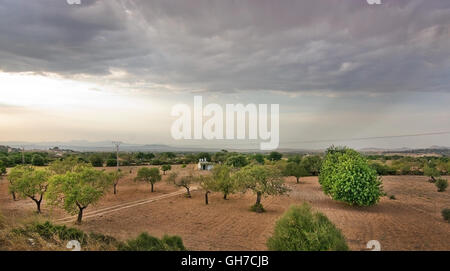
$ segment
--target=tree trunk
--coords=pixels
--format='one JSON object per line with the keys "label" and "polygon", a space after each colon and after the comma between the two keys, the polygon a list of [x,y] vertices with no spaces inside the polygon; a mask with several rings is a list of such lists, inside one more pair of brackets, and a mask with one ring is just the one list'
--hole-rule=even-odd
{"label": "tree trunk", "polygon": [[11,192],[13,200],[14,201],[18,200],[16,199],[16,195],[15,192]]}
{"label": "tree trunk", "polygon": [[41,205],[42,199],[38,201],[36,201],[37,207],[37,211],[40,215],[41,211]]}
{"label": "tree trunk", "polygon": [[117,183],[115,183],[114,186],[114,195],[118,194],[117,193]]}
{"label": "tree trunk", "polygon": [[257,194],[256,205],[260,205],[261,203],[261,196],[262,196],[261,192],[257,192]]}
{"label": "tree trunk", "polygon": [[79,211],[77,220],[77,224],[81,224],[82,220],[83,212],[84,208],[80,207],[79,206]]}
{"label": "tree trunk", "polygon": [[41,204],[43,196],[44,195],[41,195],[39,200],[38,200],[33,196],[27,196],[36,203],[37,209],[37,213],[40,214],[41,212]]}
{"label": "tree trunk", "polygon": [[299,183],[299,177],[296,177],[297,183]]}
{"label": "tree trunk", "polygon": [[205,194],[205,204],[208,205],[209,204],[208,197],[209,192],[210,193],[208,190]]}
{"label": "tree trunk", "polygon": [[191,198],[190,188],[189,187],[185,187],[187,191],[187,197],[190,198]]}
{"label": "tree trunk", "polygon": [[154,192],[154,185],[155,184],[151,183],[151,192]]}

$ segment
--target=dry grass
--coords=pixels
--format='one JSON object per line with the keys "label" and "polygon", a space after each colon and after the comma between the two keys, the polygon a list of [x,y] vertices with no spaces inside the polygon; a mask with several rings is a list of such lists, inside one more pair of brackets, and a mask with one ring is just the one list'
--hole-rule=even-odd
{"label": "dry grass", "polygon": [[[5,221],[4,217],[0,214],[0,251],[56,251],[71,250],[65,246],[67,246],[69,240],[62,240],[56,234],[49,238],[42,237],[38,232],[32,230],[32,225],[43,224],[44,220],[40,218],[34,218],[29,220],[19,227],[10,225]],[[110,242],[104,240],[105,236],[91,233],[84,244],[82,244],[81,249],[87,251],[112,251],[117,249],[117,245],[116,241]]]}

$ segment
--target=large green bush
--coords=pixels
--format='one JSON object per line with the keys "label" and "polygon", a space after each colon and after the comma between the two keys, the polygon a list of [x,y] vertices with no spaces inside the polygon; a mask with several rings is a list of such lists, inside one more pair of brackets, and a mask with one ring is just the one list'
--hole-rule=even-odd
{"label": "large green bush", "polygon": [[327,150],[327,153],[322,165],[319,177],[319,182],[325,194],[329,195],[335,200],[342,201],[352,205],[368,206],[376,204],[379,200],[383,193],[381,180],[377,176],[376,170],[372,168],[364,157],[354,150],[346,148],[338,148],[332,147]]}
{"label": "large green bush", "polygon": [[45,160],[42,156],[38,154],[34,154],[32,157],[32,165],[37,166],[44,166],[45,164]]}
{"label": "large green bush", "polygon": [[181,238],[177,236],[169,236],[165,235],[162,239],[159,239],[150,235],[146,233],[142,233],[135,239],[128,240],[126,243],[119,244],[118,249],[120,251],[185,251],[186,249],[184,246]]}
{"label": "large green bush", "polygon": [[348,249],[345,239],[340,231],[324,214],[317,212],[312,212],[311,207],[306,203],[301,206],[291,206],[290,208],[276,224],[273,236],[268,239],[267,244],[269,250],[282,251],[340,251]]}

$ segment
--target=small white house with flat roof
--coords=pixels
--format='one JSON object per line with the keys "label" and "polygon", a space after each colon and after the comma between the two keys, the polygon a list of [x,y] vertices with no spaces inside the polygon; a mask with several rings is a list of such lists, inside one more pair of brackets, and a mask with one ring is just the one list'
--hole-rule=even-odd
{"label": "small white house with flat roof", "polygon": [[199,158],[198,166],[198,170],[205,170],[209,171],[213,169],[213,164],[212,162],[208,162],[206,158],[201,158],[200,160]]}

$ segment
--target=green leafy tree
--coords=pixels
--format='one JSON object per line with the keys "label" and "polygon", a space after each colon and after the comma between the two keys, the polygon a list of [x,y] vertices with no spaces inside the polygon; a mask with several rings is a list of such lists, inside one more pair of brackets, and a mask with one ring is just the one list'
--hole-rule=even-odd
{"label": "green leafy tree", "polygon": [[319,178],[319,182],[325,194],[329,195],[335,200],[345,202],[351,205],[369,206],[377,203],[383,194],[382,183],[378,177],[376,171],[370,166],[365,158],[357,152],[351,149],[330,147],[323,162]]}
{"label": "green leafy tree", "polygon": [[149,152],[147,153],[145,153],[145,159],[150,160],[151,160],[156,157],[155,156],[153,153]]}
{"label": "green leafy tree", "polygon": [[288,162],[293,162],[299,164],[302,160],[302,156],[300,155],[296,155],[292,157],[290,157],[288,158]]}
{"label": "green leafy tree", "polygon": [[48,181],[51,175],[51,173],[47,170],[38,170],[31,167],[21,166],[17,166],[12,169],[10,176],[15,179],[12,183],[13,188],[11,189],[22,198],[29,198],[35,202],[37,207],[37,212],[41,214],[41,205],[43,197],[47,190],[48,185]]}
{"label": "green leafy tree", "polygon": [[317,176],[319,173],[322,163],[322,158],[318,155],[309,155],[307,156],[306,156],[302,159],[301,163],[306,170],[310,175]]}
{"label": "green leafy tree", "polygon": [[32,165],[37,166],[44,166],[45,164],[45,160],[42,156],[38,154],[34,154],[31,161]]}
{"label": "green leafy tree", "polygon": [[227,153],[227,152],[220,151],[222,152],[218,152],[214,153],[212,157],[211,158],[213,162],[220,163],[224,163],[226,160],[228,154]]}
{"label": "green leafy tree", "polygon": [[281,172],[276,168],[272,166],[252,165],[248,165],[237,172],[232,176],[235,178],[236,182],[240,184],[244,191],[249,189],[257,196],[256,203],[252,206],[252,210],[256,212],[264,212],[264,209],[261,203],[261,199],[263,196],[274,195],[282,195],[288,192],[289,190],[284,184]]}
{"label": "green leafy tree", "polygon": [[174,185],[178,187],[182,187],[186,189],[186,197],[191,198],[192,196],[190,192],[193,184],[201,182],[202,178],[199,176],[195,176],[192,172],[187,175],[182,176],[178,176],[178,174],[174,172],[172,172],[167,179],[167,183]]}
{"label": "green leafy tree", "polygon": [[264,157],[265,156],[259,153],[257,155],[256,153],[253,157],[254,160],[258,163],[262,165],[263,165],[265,161]]}
{"label": "green leafy tree", "polygon": [[214,181],[215,185],[214,187],[216,192],[217,191],[223,193],[223,199],[227,199],[227,196],[236,192],[238,188],[236,182],[235,178],[231,178],[231,172],[232,170],[230,166],[226,165],[221,165],[219,164],[214,167],[212,171],[212,177]]}
{"label": "green leafy tree", "polygon": [[162,169],[164,176],[166,173],[166,171],[168,171],[172,169],[172,168],[170,164],[164,164],[163,166],[162,164],[161,171]]}
{"label": "green leafy tree", "polygon": [[281,160],[281,159],[283,155],[281,153],[274,151],[270,153],[268,157],[269,160],[272,161],[276,161]]}
{"label": "green leafy tree", "polygon": [[139,169],[137,173],[137,177],[134,179],[137,181],[142,181],[147,182],[151,184],[151,192],[154,192],[154,184],[157,182],[161,181],[162,177],[161,177],[159,169],[154,167],[153,168],[143,167]]}
{"label": "green leafy tree", "polygon": [[300,177],[307,176],[308,176],[308,173],[302,164],[297,163],[293,162],[289,162],[286,166],[284,170],[284,175],[287,176],[292,176],[296,177],[296,180],[298,184],[299,182]]}
{"label": "green leafy tree", "polygon": [[204,192],[205,200],[205,204],[208,205],[209,203],[209,194],[217,190],[215,180],[211,177],[213,176],[199,176],[199,183],[201,188]]}
{"label": "green leafy tree", "polygon": [[210,153],[204,152],[200,152],[202,153],[198,153],[196,157],[197,162],[200,159],[206,159],[206,161],[211,161],[211,157]]}
{"label": "green leafy tree", "polygon": [[70,214],[76,214],[78,211],[77,224],[82,222],[83,211],[89,206],[98,202],[105,193],[110,184],[109,180],[105,173],[88,166],[80,167],[74,172],[68,172],[62,175],[55,175],[50,181],[47,193],[47,197],[50,203],[50,204],[62,207]]}
{"label": "green leafy tree", "polygon": [[244,167],[249,164],[246,156],[241,154],[235,154],[237,155],[232,155],[227,158],[226,163],[226,164],[235,168],[239,168]]}
{"label": "green leafy tree", "polygon": [[72,156],[66,158],[62,160],[56,160],[49,164],[49,170],[53,172],[55,174],[64,174],[68,172],[74,171],[78,166],[81,166],[85,163],[79,163],[78,158],[74,156]]}
{"label": "green leafy tree", "polygon": [[115,158],[110,158],[106,160],[106,166],[109,167],[116,167],[117,165],[117,159]]}
{"label": "green leafy tree", "polygon": [[433,165],[428,163],[426,164],[425,165],[423,171],[424,171],[424,175],[429,177],[430,178],[429,181],[433,183],[435,183],[437,178],[441,176],[440,171]]}
{"label": "green leafy tree", "polygon": [[25,175],[34,170],[31,166],[25,165],[18,165],[11,169],[11,170],[7,178],[9,182],[9,186],[8,189],[12,196],[14,201],[17,200],[16,193],[17,193],[16,188],[17,186],[14,184],[24,177],[24,175]]}
{"label": "green leafy tree", "polygon": [[305,203],[300,206],[291,206],[287,212],[276,223],[274,232],[267,242],[267,246],[269,250],[278,251],[346,251],[348,248],[344,237],[339,229],[323,214],[319,212],[313,212],[308,204]]}
{"label": "green leafy tree", "polygon": [[7,173],[6,168],[6,167],[5,163],[1,160],[0,161],[0,176],[5,175]]}
{"label": "green leafy tree", "polygon": [[97,167],[103,167],[104,161],[104,160],[99,154],[95,154],[91,156],[89,160],[92,165],[92,166]]}
{"label": "green leafy tree", "polygon": [[109,172],[108,171],[107,175],[110,180],[110,181],[113,185],[113,192],[115,196],[117,193],[117,187],[120,180],[122,178],[125,176],[125,173],[123,172],[119,169],[120,170]]}

